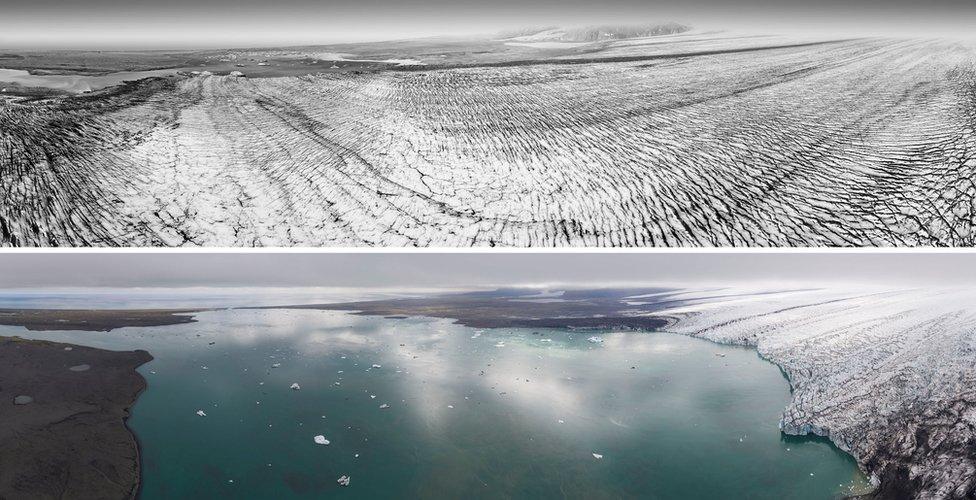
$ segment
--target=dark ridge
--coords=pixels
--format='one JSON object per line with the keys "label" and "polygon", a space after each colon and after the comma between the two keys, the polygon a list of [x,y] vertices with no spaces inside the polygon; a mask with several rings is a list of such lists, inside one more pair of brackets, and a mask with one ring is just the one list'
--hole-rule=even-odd
{"label": "dark ridge", "polygon": [[400,318],[419,316],[452,319],[462,325],[478,328],[542,328],[655,330],[667,325],[670,319],[649,314],[662,309],[665,303],[670,307],[684,302],[675,300],[661,301],[666,294],[638,306],[628,305],[624,299],[628,296],[673,291],[666,288],[613,288],[589,290],[568,290],[557,296],[541,295],[539,290],[520,288],[504,288],[495,290],[446,294],[420,298],[410,298],[340,303],[258,307],[253,309],[307,309],[349,311],[358,315]]}
{"label": "dark ridge", "polygon": [[71,330],[90,331],[110,331],[117,328],[163,326],[196,322],[195,317],[189,314],[203,311],[186,309],[180,310],[78,310],[56,309],[0,309],[0,325],[11,326],[21,326],[33,331]]}

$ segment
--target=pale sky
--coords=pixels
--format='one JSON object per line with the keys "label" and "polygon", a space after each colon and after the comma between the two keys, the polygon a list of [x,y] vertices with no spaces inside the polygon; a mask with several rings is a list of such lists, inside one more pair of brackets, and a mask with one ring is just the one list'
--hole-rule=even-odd
{"label": "pale sky", "polygon": [[319,44],[349,41],[368,41],[431,36],[494,33],[502,29],[546,25],[581,25],[677,21],[710,28],[742,29],[763,32],[829,32],[843,35],[869,34],[957,36],[976,32],[976,2],[969,0],[931,0],[924,2],[902,0],[438,0],[70,0],[0,0],[0,48],[98,48],[107,49],[245,47]]}
{"label": "pale sky", "polygon": [[915,252],[909,253],[630,253],[357,253],[353,254],[231,253],[61,253],[0,255],[0,288],[61,287],[270,287],[458,288],[516,285],[562,284],[583,287],[614,285],[641,285],[758,284],[769,282],[810,285],[834,283],[920,285],[976,285],[976,254]]}

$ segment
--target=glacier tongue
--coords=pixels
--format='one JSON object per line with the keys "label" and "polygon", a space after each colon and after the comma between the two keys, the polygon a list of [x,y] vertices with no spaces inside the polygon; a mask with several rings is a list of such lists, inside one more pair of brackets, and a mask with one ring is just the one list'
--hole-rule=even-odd
{"label": "glacier tongue", "polygon": [[851,453],[879,485],[882,499],[904,493],[920,498],[965,498],[976,493],[976,304],[976,291],[956,289],[844,290],[824,289],[759,296],[727,303],[706,303],[660,312],[678,319],[668,330],[724,343],[755,345],[762,356],[779,365],[787,373],[794,388],[793,399],[784,412],[780,427],[789,434],[816,434],[828,437],[840,448]]}
{"label": "glacier tongue", "polygon": [[734,40],[709,41],[727,53],[677,57],[680,45],[621,46],[618,59],[524,65],[259,78],[198,75],[149,80],[74,97],[0,104],[0,245],[185,246],[763,246],[976,245],[976,147],[974,48],[960,43],[868,39],[738,50]]}

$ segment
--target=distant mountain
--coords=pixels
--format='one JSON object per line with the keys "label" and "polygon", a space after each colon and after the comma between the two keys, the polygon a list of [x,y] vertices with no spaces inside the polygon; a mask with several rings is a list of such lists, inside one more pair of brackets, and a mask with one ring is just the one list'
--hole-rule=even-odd
{"label": "distant mountain", "polygon": [[571,42],[593,42],[607,40],[616,40],[675,34],[690,30],[690,26],[670,22],[661,24],[619,25],[604,25],[570,28],[548,27],[525,28],[503,32],[499,34],[499,38],[522,42],[539,42],[548,41]]}

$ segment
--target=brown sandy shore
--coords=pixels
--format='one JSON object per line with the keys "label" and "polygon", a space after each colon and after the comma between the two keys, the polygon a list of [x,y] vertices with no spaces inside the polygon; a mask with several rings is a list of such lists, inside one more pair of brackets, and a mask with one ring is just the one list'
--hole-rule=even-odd
{"label": "brown sandy shore", "polygon": [[[140,484],[140,462],[137,441],[125,424],[130,408],[146,386],[146,381],[135,369],[154,358],[143,350],[119,352],[68,344],[0,336],[0,500],[51,498],[134,498]],[[0,309],[0,324],[25,327],[30,330],[72,330],[105,331],[128,326],[141,327],[170,325],[195,321],[188,310],[54,310]]]}

